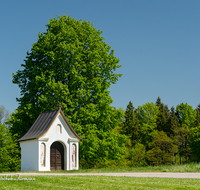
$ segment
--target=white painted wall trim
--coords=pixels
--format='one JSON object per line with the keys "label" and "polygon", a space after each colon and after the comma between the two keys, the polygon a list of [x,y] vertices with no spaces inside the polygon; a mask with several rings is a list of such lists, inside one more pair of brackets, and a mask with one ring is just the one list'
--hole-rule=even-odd
{"label": "white painted wall trim", "polygon": [[69,138],[69,140],[68,138],[69,142],[79,142],[79,140],[74,138]]}
{"label": "white painted wall trim", "polygon": [[44,141],[48,141],[50,139],[48,138],[40,138],[37,140],[41,141],[39,140]]}

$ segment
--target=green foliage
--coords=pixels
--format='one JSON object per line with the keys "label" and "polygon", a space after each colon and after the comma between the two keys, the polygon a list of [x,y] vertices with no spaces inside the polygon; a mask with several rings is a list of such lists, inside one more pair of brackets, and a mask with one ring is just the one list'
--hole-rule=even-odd
{"label": "green foliage", "polygon": [[191,129],[191,133],[190,142],[190,146],[194,156],[196,156],[196,160],[199,161],[200,161],[200,126],[192,128]]}
{"label": "green foliage", "polygon": [[175,127],[176,129],[179,125],[178,120],[175,110],[175,108],[173,107],[171,107],[169,121],[168,125],[169,125],[171,133],[167,135],[170,136],[173,138],[174,134]]}
{"label": "green foliage", "polygon": [[114,133],[124,134],[124,126],[125,114],[125,110],[124,112],[123,108],[120,107],[118,110],[121,114],[121,118],[119,120],[118,126],[115,128],[110,131]]}
{"label": "green foliage", "polygon": [[130,154],[131,166],[139,167],[140,166],[145,166],[147,165],[146,160],[146,151],[144,145],[138,143],[133,147],[135,148],[130,148],[129,153]]}
{"label": "green foliage", "polygon": [[86,169],[91,168],[91,170],[99,169],[102,168],[107,169],[116,168],[120,169],[118,168],[124,168],[129,166],[129,162],[126,159],[122,158],[124,159],[116,160],[111,160],[107,159],[107,160],[98,159],[94,162],[92,168],[90,164],[83,159],[80,160],[80,170],[82,170]]}
{"label": "green foliage", "polygon": [[130,138],[132,145],[133,146],[139,142],[140,138],[140,133],[139,124],[138,115],[132,104],[131,100],[127,106],[125,113],[123,125],[123,129],[122,133],[126,135]]}
{"label": "green foliage", "polygon": [[181,126],[185,125],[186,126],[190,128],[194,127],[195,122],[196,118],[196,110],[193,109],[192,106],[191,106],[186,103],[184,104],[185,103],[181,103],[181,104],[177,106],[176,111],[177,112],[179,121]]}
{"label": "green foliage", "polygon": [[168,137],[166,133],[162,131],[160,131],[156,133],[153,140],[150,144],[149,147],[151,148],[147,153],[147,158],[152,165],[162,165],[171,164],[172,162],[172,151],[175,146],[173,143],[172,139],[169,137]]}
{"label": "green foliage", "polygon": [[167,105],[164,105],[161,101],[160,97],[159,96],[156,102],[156,106],[158,106],[159,110],[159,112],[157,118],[156,125],[157,123],[157,128],[159,131],[163,131],[167,133],[167,135],[170,135],[172,132],[171,126],[169,122],[170,117],[170,113]]}
{"label": "green foliage", "polygon": [[128,105],[127,106],[125,113],[124,121],[124,125],[123,130],[124,128],[124,132],[126,135],[130,135],[131,136],[132,131],[133,133],[134,126],[134,122],[135,124],[134,119],[134,108],[131,101],[130,101]]}
{"label": "green foliage", "polygon": [[41,112],[57,109],[60,103],[64,113],[75,130],[84,140],[80,145],[80,158],[83,159],[92,166],[94,161],[100,158],[105,159],[121,159],[124,155],[125,144],[123,140],[123,136],[119,134],[110,133],[118,124],[122,116],[120,111],[112,108],[110,105],[112,102],[108,89],[111,85],[116,83],[121,74],[116,74],[115,71],[121,65],[118,65],[119,61],[114,55],[114,52],[108,44],[104,42],[104,38],[101,36],[102,32],[93,27],[90,22],[84,21],[78,21],[64,15],[50,20],[46,26],[47,28],[46,32],[38,34],[38,41],[32,45],[31,52],[28,52],[24,64],[22,64],[23,70],[18,70],[13,76],[13,82],[19,86],[21,95],[17,100],[20,105],[9,121],[12,133],[16,133],[20,136],[24,135],[36,119]]}
{"label": "green foliage", "polygon": [[[186,103],[182,103],[176,107],[176,111],[172,106],[169,112],[168,106],[161,102],[161,98],[159,96],[155,104],[151,103],[147,103],[142,106],[138,106],[138,110],[134,110],[131,102],[130,101],[125,113],[124,128],[125,134],[129,137],[129,141],[126,142],[127,150],[126,158],[130,164],[128,165],[133,165],[132,158],[134,158],[134,148],[129,148],[134,145],[140,142],[145,148],[146,154],[148,157],[148,162],[154,165],[167,164],[180,164],[192,161],[199,161],[200,154],[199,149],[199,138],[200,106],[199,104],[195,111],[191,106]],[[134,142],[131,134],[135,134],[139,134]],[[137,113],[139,124],[137,127],[137,120],[134,113]],[[164,145],[169,146],[164,148]]]}
{"label": "green foliage", "polygon": [[175,144],[178,146],[180,158],[180,165],[182,162],[181,158],[184,157],[185,160],[187,161],[189,158],[191,154],[191,149],[189,145],[190,141],[190,137],[191,131],[188,127],[187,125],[183,125],[180,127],[176,127],[174,130],[174,135],[175,133],[174,140]]}
{"label": "green foliage", "polygon": [[196,127],[200,125],[200,104],[199,104],[196,109],[196,118],[194,126]]}
{"label": "green foliage", "polygon": [[12,136],[10,132],[6,127],[5,125],[1,124],[0,125],[0,172],[5,171],[19,171],[20,169],[20,154],[18,145],[15,141],[17,140],[16,135]]}
{"label": "green foliage", "polygon": [[[119,160],[124,157],[126,153],[125,144],[127,139],[126,136],[111,132],[104,132],[88,131],[87,134],[87,138],[80,142],[80,152],[84,150],[84,153],[81,159],[85,166],[82,163],[82,168],[91,168],[96,167],[99,162],[113,161],[117,162],[115,161]],[[83,145],[82,143],[84,143],[84,147]]]}
{"label": "green foliage", "polygon": [[153,102],[149,103],[143,104],[143,106],[138,106],[138,115],[140,128],[141,138],[141,143],[146,146],[151,142],[154,134],[157,127],[156,120],[157,122],[157,117],[159,112],[159,108]]}

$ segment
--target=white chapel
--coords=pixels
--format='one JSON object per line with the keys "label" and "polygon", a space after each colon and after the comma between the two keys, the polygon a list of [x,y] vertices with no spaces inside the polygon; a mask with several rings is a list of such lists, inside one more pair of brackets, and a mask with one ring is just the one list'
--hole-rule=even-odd
{"label": "white chapel", "polygon": [[63,170],[79,170],[79,141],[83,139],[75,132],[62,111],[60,107],[59,109],[42,113],[38,117],[34,123],[24,136],[17,140],[20,144],[21,150],[21,171],[40,171]]}

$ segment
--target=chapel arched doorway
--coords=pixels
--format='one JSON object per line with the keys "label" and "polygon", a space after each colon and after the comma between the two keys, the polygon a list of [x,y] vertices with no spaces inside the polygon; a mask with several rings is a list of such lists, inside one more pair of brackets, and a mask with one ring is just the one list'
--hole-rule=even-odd
{"label": "chapel arched doorway", "polygon": [[62,144],[59,142],[57,141],[53,143],[50,148],[50,170],[64,170],[64,148]]}

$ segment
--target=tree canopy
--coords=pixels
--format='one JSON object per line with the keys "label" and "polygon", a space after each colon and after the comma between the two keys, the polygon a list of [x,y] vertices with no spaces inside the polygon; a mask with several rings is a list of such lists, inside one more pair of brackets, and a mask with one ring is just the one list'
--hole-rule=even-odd
{"label": "tree canopy", "polygon": [[[122,143],[114,143],[123,136],[119,134],[108,135],[112,129],[116,127],[121,117],[121,112],[111,106],[112,100],[108,89],[111,85],[116,83],[121,74],[115,73],[115,70],[120,67],[119,63],[119,59],[114,56],[114,51],[104,40],[102,36],[102,31],[96,29],[90,22],[72,19],[71,17],[64,15],[49,20],[49,24],[46,25],[46,32],[38,34],[38,40],[33,44],[30,52],[28,52],[24,64],[22,64],[23,70],[18,70],[13,76],[13,82],[19,86],[21,95],[17,100],[20,106],[12,116],[10,122],[12,125],[11,131],[20,135],[24,135],[41,112],[57,109],[60,103],[63,111],[76,131],[84,140],[80,145],[80,149],[81,158],[88,160],[104,157],[115,159],[121,158],[125,154],[124,149],[124,142],[118,141]],[[107,140],[109,137],[109,143]]]}

